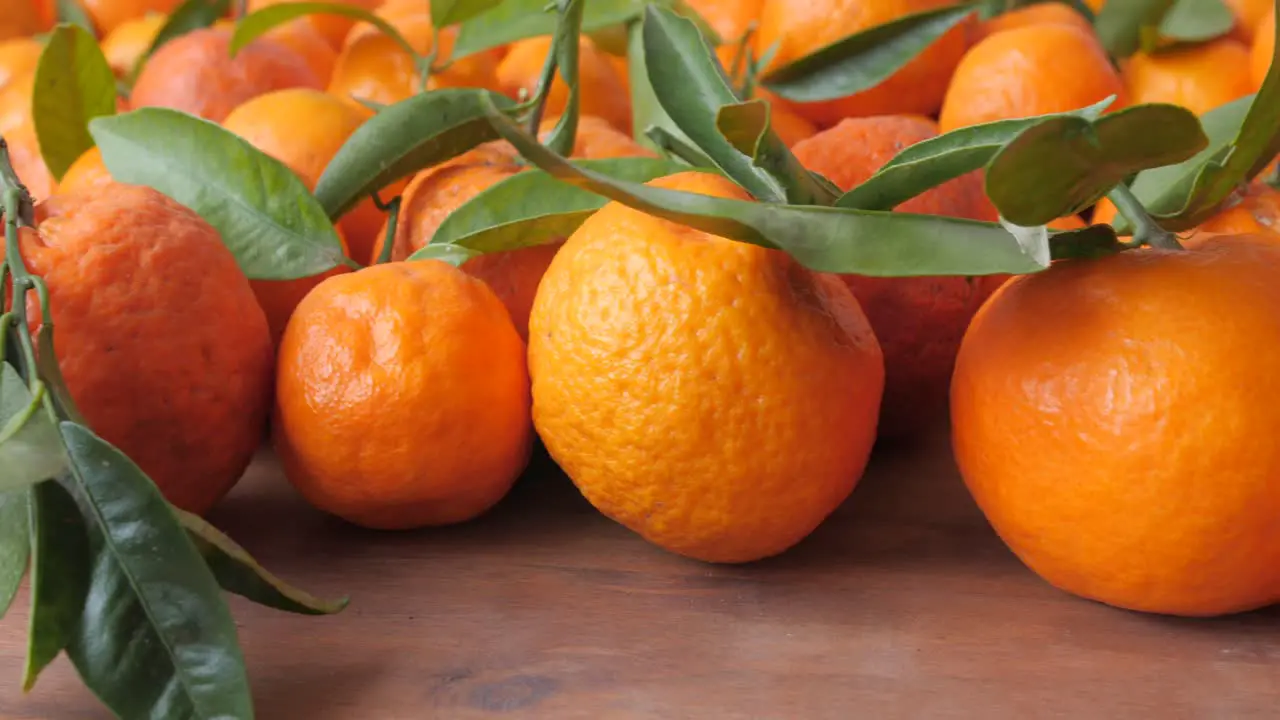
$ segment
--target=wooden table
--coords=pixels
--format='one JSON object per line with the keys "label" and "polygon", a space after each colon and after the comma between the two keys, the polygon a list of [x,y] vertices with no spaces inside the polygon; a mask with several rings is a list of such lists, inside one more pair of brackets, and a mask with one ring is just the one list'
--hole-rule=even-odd
{"label": "wooden table", "polygon": [[[416,720],[429,718],[680,719],[970,718],[1231,719],[1280,717],[1280,609],[1209,621],[1176,620],[1120,611],[1061,594],[1024,569],[987,527],[954,472],[944,431],[911,446],[880,452],[853,498],[808,540],[782,557],[747,567],[708,566],[666,554],[597,514],[543,456],[503,504],[479,521],[453,528],[397,534],[360,531],[304,506],[266,454],[211,518],[276,572],[319,594],[354,598],[346,612],[326,619],[292,616],[233,601],[262,720]],[[82,689],[64,658],[56,663],[27,697],[18,690],[27,612],[21,601],[0,626],[0,718],[109,718]]]}

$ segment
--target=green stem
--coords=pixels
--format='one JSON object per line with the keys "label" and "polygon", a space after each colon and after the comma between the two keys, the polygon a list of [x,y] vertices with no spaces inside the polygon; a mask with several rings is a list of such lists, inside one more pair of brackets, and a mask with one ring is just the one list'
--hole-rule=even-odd
{"label": "green stem", "polygon": [[375,263],[381,265],[390,261],[398,225],[402,196],[397,196],[384,207],[380,201],[376,203],[388,213],[387,229],[384,238],[383,246]]}
{"label": "green stem", "polygon": [[1134,228],[1133,236],[1135,245],[1145,244],[1156,248],[1184,250],[1174,234],[1160,227],[1151,217],[1138,199],[1127,185],[1119,184],[1107,196],[1115,205],[1120,215],[1127,219]]}
{"label": "green stem", "polygon": [[[737,47],[729,69],[729,76],[732,83],[736,83],[740,81],[740,76],[744,70],[744,64],[747,60],[747,55],[750,51],[749,44],[751,38],[756,28],[756,21],[752,21],[748,26],[736,43]],[[740,94],[738,99],[743,100],[751,99],[749,97],[745,97]]]}
{"label": "green stem", "polygon": [[532,109],[529,116],[527,126],[530,132],[536,139],[539,135],[540,127],[546,104],[558,67],[557,49],[554,42],[549,50],[543,66],[535,93],[535,97]]}

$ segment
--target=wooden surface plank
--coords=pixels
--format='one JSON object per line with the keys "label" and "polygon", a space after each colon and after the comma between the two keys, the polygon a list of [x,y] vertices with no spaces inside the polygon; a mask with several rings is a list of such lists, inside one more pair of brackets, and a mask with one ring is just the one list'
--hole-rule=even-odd
{"label": "wooden surface plank", "polygon": [[[268,566],[318,595],[352,595],[353,605],[338,617],[310,618],[285,615],[232,599],[263,720],[417,720],[421,718],[838,718],[1275,718],[1280,716],[1280,612],[1275,609],[1224,619],[1192,621],[1139,615],[1072,598],[1044,584],[1021,566],[987,527],[954,471],[944,431],[913,446],[880,451],[855,495],[809,539],[782,557],[742,568],[710,566],[668,555],[597,514],[543,456],[503,504],[479,521],[452,528],[404,533],[376,533],[353,528],[304,506],[265,453],[212,518]],[[18,688],[27,618],[22,600],[0,626],[0,718],[106,718],[61,658],[26,697]]]}

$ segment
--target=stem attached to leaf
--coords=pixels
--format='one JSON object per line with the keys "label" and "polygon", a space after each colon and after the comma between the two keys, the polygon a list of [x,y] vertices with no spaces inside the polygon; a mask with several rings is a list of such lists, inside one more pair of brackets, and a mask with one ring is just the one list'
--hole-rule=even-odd
{"label": "stem attached to leaf", "polygon": [[558,61],[556,49],[553,43],[553,47],[549,50],[540,75],[531,112],[528,118],[527,128],[534,137],[538,136],[542,118],[545,110],[545,105],[550,93],[550,89],[554,81],[558,67]]}
{"label": "stem attached to leaf", "polygon": [[1157,248],[1182,250],[1183,246],[1179,243],[1174,234],[1160,227],[1151,217],[1138,199],[1127,185],[1119,184],[1107,195],[1121,215],[1128,220],[1134,229],[1133,246],[1147,245]]}
{"label": "stem attached to leaf", "polygon": [[390,261],[397,231],[402,196],[396,196],[390,203],[383,204],[375,194],[374,199],[376,204],[381,211],[388,213],[387,226],[382,248],[378,257],[374,260],[374,264],[384,264]]}

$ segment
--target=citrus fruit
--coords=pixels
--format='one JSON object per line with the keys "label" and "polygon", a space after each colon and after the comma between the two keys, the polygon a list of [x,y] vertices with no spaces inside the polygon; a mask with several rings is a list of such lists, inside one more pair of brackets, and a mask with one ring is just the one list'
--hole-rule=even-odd
{"label": "citrus fruit", "polygon": [[[384,104],[393,104],[422,92],[421,74],[412,55],[394,40],[372,24],[362,22],[353,27],[339,53],[328,87],[329,92],[353,102],[364,100]],[[378,8],[376,14],[396,29],[416,52],[426,57],[439,42],[435,66],[448,63],[446,68],[432,72],[426,87],[432,89],[443,87],[491,87],[498,58],[495,51],[479,52],[451,62],[452,47],[458,32],[456,25],[437,33],[433,28],[428,5],[414,0],[393,0]]]}
{"label": "citrus fruit", "polygon": [[[347,16],[323,13],[311,13],[300,18],[310,25],[335,49],[340,48],[356,20]],[[302,2],[309,0],[247,0],[247,11],[251,13],[273,5]],[[366,10],[374,10],[379,4],[377,0],[332,0],[336,3]]]}
{"label": "citrus fruit", "polygon": [[30,0],[7,0],[3,13],[0,13],[0,40],[25,37],[32,35],[40,31],[44,25],[39,8]]}
{"label": "citrus fruit", "polygon": [[168,15],[181,4],[182,0],[77,0],[95,26],[99,37],[106,37],[126,22],[140,18],[152,13]]}
{"label": "citrus fruit", "polygon": [[[770,69],[790,63],[846,36],[919,12],[955,4],[954,0],[869,0],[853,3],[842,0],[764,0],[760,13],[759,29],[752,37],[752,45],[758,59],[777,43],[777,50],[764,69]],[[844,98],[819,102],[795,103],[798,111],[821,126],[829,126],[847,117],[893,114],[934,114],[940,107],[952,73],[966,50],[968,25],[962,23],[945,34],[886,80],[871,88]]]}
{"label": "citrus fruit", "polygon": [[1125,82],[1128,100],[1134,104],[1153,103],[1166,103],[1180,105],[1198,115],[1253,92],[1249,65],[1249,49],[1239,41],[1229,38],[1222,38],[1214,41],[1166,49],[1151,53],[1137,52],[1124,61],[1122,75]]}
{"label": "citrus fruit", "polygon": [[1236,200],[1223,208],[1215,215],[1202,223],[1196,228],[1197,232],[1224,234],[1257,234],[1280,233],[1280,192],[1261,181],[1254,181],[1248,185]]}
{"label": "citrus fruit", "polygon": [[1123,82],[1096,38],[1087,32],[1069,25],[1048,23],[1014,28],[990,35],[970,48],[955,71],[939,116],[939,126],[944,132],[981,123],[1075,110],[1098,102],[1112,95],[1118,96],[1109,109],[1119,108],[1125,99]]}
{"label": "citrus fruit", "polygon": [[1250,43],[1265,32],[1262,24],[1268,14],[1274,10],[1273,0],[1224,0],[1235,16],[1237,21],[1233,32],[1237,38],[1246,43]]}
{"label": "citrus fruit", "polygon": [[33,114],[32,103],[34,92],[34,70],[15,75],[7,84],[0,87],[0,133],[5,133],[22,124],[32,122]]}
{"label": "citrus fruit", "polygon": [[134,70],[138,62],[150,48],[167,20],[167,15],[156,12],[151,12],[144,15],[122,22],[101,40],[100,47],[110,66],[117,77],[128,77]]}
{"label": "citrus fruit", "polygon": [[1093,32],[1092,26],[1086,18],[1068,4],[1060,2],[1043,2],[1028,5],[1005,12],[980,23],[975,34],[975,42],[997,32],[1027,26],[1046,24],[1063,24],[1075,27],[1089,33]]}
{"label": "citrus fruit", "polygon": [[103,161],[99,147],[95,146],[85,152],[68,168],[59,184],[59,190],[65,193],[77,192],[88,188],[104,186],[112,182],[112,178]]}
{"label": "citrus fruit", "polygon": [[261,442],[270,405],[272,357],[266,321],[246,279],[215,229],[196,214],[151,188],[116,184],[84,192],[54,195],[42,208],[48,213],[36,233],[23,234],[22,253],[30,271],[41,276],[48,285],[57,357],[71,395],[91,429],[136,461],[175,506],[202,515],[237,482]]}
{"label": "citrus fruit", "polygon": [[1275,50],[1275,27],[1276,19],[1274,11],[1268,15],[1260,27],[1250,53],[1250,75],[1254,91],[1260,90],[1268,72],[1271,67]]}
{"label": "citrus fruit", "polygon": [[225,29],[206,28],[190,32],[164,44],[150,57],[137,77],[130,98],[133,108],[154,106],[176,109],[220,123],[233,109],[251,98],[275,90],[296,87],[323,89],[320,79],[301,56],[274,40],[260,37],[241,48],[233,58],[229,51],[231,32]]}
{"label": "citrus fruit", "polygon": [[336,64],[337,52],[305,17],[282,24],[264,33],[263,37],[277,42],[298,54],[312,70],[323,86],[328,84],[331,78]]}
{"label": "citrus fruit", "polygon": [[33,123],[28,120],[14,127],[4,131],[4,138],[8,145],[12,165],[33,199],[38,202],[52,195],[58,184],[45,163]]}
{"label": "citrus fruit", "polygon": [[1210,237],[1190,250],[1147,249],[1098,259],[1061,261],[1042,272],[1012,279],[975,316],[959,353],[952,393],[953,445],[963,479],[1001,539],[1035,572],[1059,589],[1119,607],[1155,613],[1206,616],[1256,608],[1280,600],[1280,482],[1280,449],[1257,440],[1280,422],[1280,355],[1261,350],[1260,339],[1273,337],[1280,326],[1280,249],[1274,239],[1234,234]]}
{"label": "citrus fruit", "polygon": [[273,438],[288,480],[313,506],[358,525],[379,529],[404,529],[462,522],[482,514],[504,496],[528,462],[532,443],[525,348],[500,301],[484,283],[441,261],[429,260],[379,265],[326,279],[300,302],[280,345]]}
{"label": "citrus fruit", "polygon": [[42,45],[30,37],[22,37],[0,41],[0,90],[12,81],[20,77],[33,74],[37,66],[42,50]]}
{"label": "citrus fruit", "polygon": [[[929,424],[933,418],[943,418],[952,365],[967,323],[985,297],[980,283],[963,276],[882,277],[844,275],[844,279],[858,300],[878,338],[885,358],[885,386],[879,428],[880,435],[889,438],[910,434]],[[937,135],[936,124],[918,116],[878,116],[848,119],[795,145],[795,157],[807,168],[821,174],[846,191],[866,180],[904,148]],[[994,221],[998,214],[984,194],[982,176],[976,171],[942,184],[896,207],[896,211]]]}
{"label": "citrus fruit", "polygon": [[[579,93],[581,113],[602,118],[621,131],[629,133],[631,128],[631,106],[622,81],[605,53],[597,48],[589,37],[581,36],[579,44]],[[537,36],[512,43],[496,70],[496,90],[516,99],[534,96],[552,40],[552,36]],[[568,89],[558,72],[546,99],[545,112],[549,115],[558,115],[564,112],[568,98]]]}
{"label": "citrus fruit", "polygon": [[[447,162],[420,172],[404,191],[391,256],[392,260],[403,260],[429,243],[440,225],[450,213],[494,184],[523,170],[515,149],[507,143],[499,141],[484,144]],[[528,317],[542,275],[562,241],[543,245],[485,254],[463,263],[462,269],[487,282],[507,307],[520,337],[527,339]],[[572,157],[586,159],[599,159],[649,155],[650,153],[602,119],[584,115],[580,117]],[[541,122],[544,135],[553,127],[558,118],[552,117]],[[380,255],[385,228],[379,234],[379,242],[373,253],[374,258]]]}
{"label": "citrus fruit", "polygon": [[[807,536],[850,494],[861,476],[873,444],[884,370],[880,348],[855,298],[838,278],[808,271],[782,252],[726,240],[610,202],[584,222],[554,257],[538,290],[530,322],[529,353],[535,427],[550,453],[590,503],[607,516],[668,551],[708,562],[745,563],[781,553]],[[747,201],[746,192],[721,176],[690,171],[651,181],[651,186]]]}

